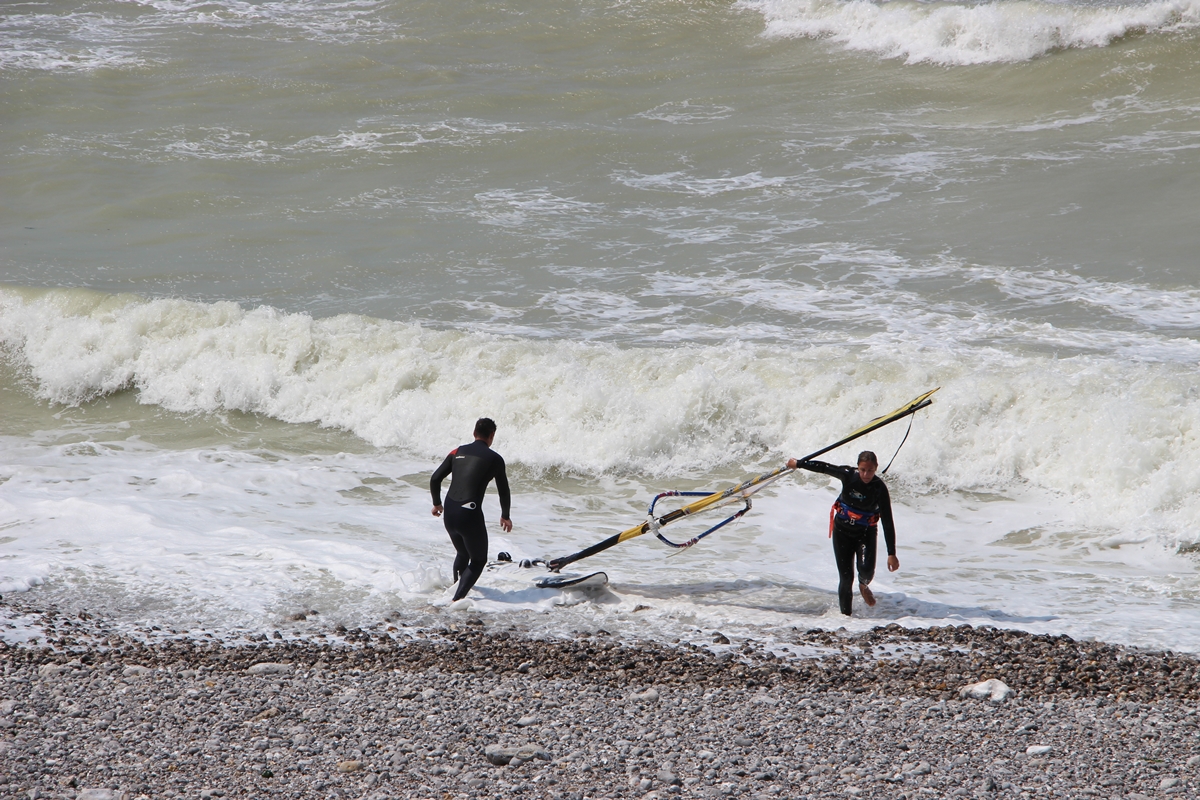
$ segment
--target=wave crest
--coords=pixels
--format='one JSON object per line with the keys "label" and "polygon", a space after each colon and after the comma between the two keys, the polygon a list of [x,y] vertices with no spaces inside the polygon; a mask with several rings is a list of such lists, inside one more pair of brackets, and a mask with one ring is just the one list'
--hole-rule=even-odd
{"label": "wave crest", "polygon": [[[266,307],[113,296],[83,290],[0,290],[0,343],[45,401],[76,405],[115,391],[135,391],[140,402],[182,413],[239,411],[346,430],[377,446],[397,447],[422,459],[437,459],[467,436],[476,417],[489,415],[501,423],[502,451],[511,462],[531,471],[556,470],[578,475],[739,476],[835,440],[854,427],[936,385],[944,387],[905,447],[897,477],[911,494],[983,489],[1019,495],[1026,486],[1062,495],[1088,524],[1146,528],[1189,529],[1200,522],[1200,406],[1190,365],[1090,357],[1017,356],[987,349],[956,354],[915,346],[770,346],[743,343],[642,347],[443,330],[349,314],[320,319]],[[898,425],[856,443],[889,454],[904,434]]]}
{"label": "wave crest", "polygon": [[1200,20],[1200,4],[1193,0],[1169,0],[1136,5],[1085,6],[1021,0],[975,4],[960,3],[874,2],[867,0],[745,0],[743,5],[764,15],[767,37],[828,38],[852,50],[871,52],[887,58],[901,58],[910,64],[925,62],[944,65],[962,65],[1026,61],[1056,50],[1105,46],[1130,34],[1196,25]]}

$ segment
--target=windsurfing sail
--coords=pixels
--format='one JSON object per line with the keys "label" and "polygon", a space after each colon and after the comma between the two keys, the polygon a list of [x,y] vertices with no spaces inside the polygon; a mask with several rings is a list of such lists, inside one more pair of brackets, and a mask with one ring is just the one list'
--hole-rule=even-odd
{"label": "windsurfing sail", "polygon": [[[745,514],[751,507],[750,496],[793,469],[784,466],[751,478],[738,485],[714,493],[692,492],[666,492],[654,497],[645,521],[572,555],[548,560],[546,565],[553,573],[568,565],[596,554],[625,541],[653,531],[660,540],[672,547],[681,549],[689,547],[711,533]],[[685,542],[677,543],[666,539],[659,530],[663,527],[688,516],[743,499],[745,505],[738,513]],[[921,395],[888,414],[878,417],[839,440],[804,457],[796,460],[801,462],[813,459],[887,425],[911,415],[931,404],[931,395],[939,389],[935,389]],[[701,495],[700,499],[658,517],[654,515],[655,504],[663,497]]]}

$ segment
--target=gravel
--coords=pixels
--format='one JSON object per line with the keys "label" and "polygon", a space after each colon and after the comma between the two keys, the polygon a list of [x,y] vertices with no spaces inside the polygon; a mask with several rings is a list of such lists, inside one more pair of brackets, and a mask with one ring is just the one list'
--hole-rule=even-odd
{"label": "gravel", "polygon": [[[309,798],[627,798],[702,797],[827,798],[1194,797],[1200,794],[1200,664],[1191,656],[971,626],[907,630],[895,624],[857,635],[819,630],[792,632],[790,643],[825,656],[782,658],[750,641],[716,649],[616,641],[602,630],[581,632],[572,640],[535,640],[481,618],[462,618],[436,630],[390,626],[346,632],[336,641],[307,639],[237,644],[200,638],[117,635],[95,620],[4,601],[0,608],[9,615],[37,616],[45,641],[0,646],[0,797],[87,800],[252,797]],[[994,678],[1014,691],[972,697],[960,689]]]}

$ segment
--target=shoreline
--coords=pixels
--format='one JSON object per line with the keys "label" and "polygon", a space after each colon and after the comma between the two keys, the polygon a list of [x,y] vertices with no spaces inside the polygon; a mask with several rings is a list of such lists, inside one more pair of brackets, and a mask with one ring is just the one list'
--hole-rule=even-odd
{"label": "shoreline", "polygon": [[[820,656],[784,659],[750,645],[718,655],[698,646],[616,642],[601,630],[570,640],[533,640],[468,615],[436,630],[344,631],[345,643],[271,640],[250,645],[180,639],[149,643],[107,632],[99,620],[74,618],[4,598],[0,609],[38,615],[55,638],[51,645],[0,644],[0,797],[127,798],[252,796],[372,798],[475,797],[818,797],[1021,796],[1025,793],[1128,798],[1189,791],[1200,786],[1200,664],[1195,657],[988,628],[905,629],[896,624],[858,634],[812,630],[795,636]],[[964,698],[959,688],[991,678],[1003,680],[1016,694],[1002,703]]]}

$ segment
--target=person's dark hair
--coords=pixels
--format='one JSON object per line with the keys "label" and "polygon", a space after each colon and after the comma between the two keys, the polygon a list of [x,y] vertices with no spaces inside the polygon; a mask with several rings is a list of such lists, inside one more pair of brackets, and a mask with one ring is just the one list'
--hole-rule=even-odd
{"label": "person's dark hair", "polygon": [[484,417],[477,420],[474,430],[474,436],[479,438],[486,439],[494,435],[497,429],[496,423],[492,419]]}
{"label": "person's dark hair", "polygon": [[876,455],[873,451],[862,451],[858,456],[857,463],[861,464],[863,461],[873,464],[877,467],[878,465],[878,461]]}

